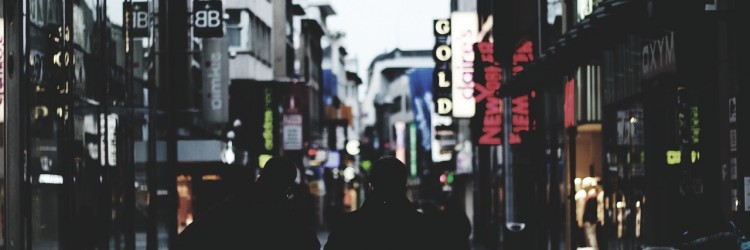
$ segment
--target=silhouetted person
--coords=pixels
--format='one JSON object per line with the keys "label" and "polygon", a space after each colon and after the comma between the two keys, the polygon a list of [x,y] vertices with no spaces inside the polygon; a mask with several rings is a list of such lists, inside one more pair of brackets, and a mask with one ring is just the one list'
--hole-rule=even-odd
{"label": "silhouetted person", "polygon": [[407,175],[407,170],[404,164],[394,157],[383,157],[374,163],[369,176],[369,188],[370,194],[360,209],[344,215],[333,227],[324,250],[355,249],[365,250],[374,249],[380,250],[385,249],[393,250],[400,249],[436,249],[431,245],[440,239],[429,238],[434,235],[428,230],[431,230],[424,215],[418,212],[415,207],[405,195]]}
{"label": "silhouetted person", "polygon": [[597,239],[596,228],[598,221],[597,208],[598,210],[597,194],[595,189],[590,189],[588,193],[584,206],[583,218],[584,224],[584,235],[586,240],[587,246],[594,249],[598,249],[598,243]]}
{"label": "silhouetted person", "polygon": [[451,195],[448,199],[445,205],[442,206],[437,223],[438,223],[437,228],[441,242],[436,249],[453,250],[468,250],[471,248],[469,240],[471,232],[471,223],[465,212],[465,209],[460,205],[462,204],[456,195]]}
{"label": "silhouetted person", "polygon": [[178,236],[177,249],[282,249],[319,250],[320,246],[315,232],[303,217],[299,216],[300,212],[293,210],[293,204],[291,200],[291,188],[297,173],[294,165],[290,160],[280,157],[274,157],[267,162],[253,188],[246,192],[233,196],[211,208],[207,213],[185,228],[183,232]]}

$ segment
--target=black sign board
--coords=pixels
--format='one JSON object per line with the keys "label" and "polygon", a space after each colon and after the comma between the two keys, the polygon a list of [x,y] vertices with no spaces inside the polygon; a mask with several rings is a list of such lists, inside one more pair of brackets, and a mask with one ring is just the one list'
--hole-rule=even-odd
{"label": "black sign board", "polygon": [[197,37],[223,37],[223,9],[221,1],[193,1],[193,13],[192,20],[194,35]]}
{"label": "black sign board", "polygon": [[149,37],[149,23],[150,17],[149,13],[148,2],[124,2],[124,13],[123,17],[124,19],[123,23],[127,24],[131,37]]}

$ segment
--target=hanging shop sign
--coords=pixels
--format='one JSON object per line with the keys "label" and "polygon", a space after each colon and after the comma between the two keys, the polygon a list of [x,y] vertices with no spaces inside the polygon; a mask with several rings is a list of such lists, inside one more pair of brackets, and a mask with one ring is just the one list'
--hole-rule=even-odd
{"label": "hanging shop sign", "polygon": [[432,117],[432,127],[431,131],[432,139],[432,162],[447,162],[453,160],[453,155],[457,141],[456,138],[455,126],[452,118],[448,116],[439,116],[437,115]]}
{"label": "hanging shop sign", "polygon": [[[512,111],[511,119],[512,127],[508,140],[510,144],[518,144],[522,142],[520,135],[520,131],[528,131],[531,126],[529,118],[529,99],[534,97],[535,93],[533,91],[528,95],[524,95],[513,98],[511,111]],[[524,65],[534,60],[533,53],[533,43],[527,40],[522,42],[520,46],[519,46],[513,56],[513,64],[512,73],[514,76],[518,73],[524,70]]]}
{"label": "hanging shop sign", "polygon": [[99,149],[100,149],[99,156],[100,162],[102,166],[108,166],[115,167],[117,162],[117,143],[116,130],[118,126],[119,118],[117,114],[112,113],[105,116],[105,114],[100,114],[99,129],[100,140]]}
{"label": "hanging shop sign", "polygon": [[474,96],[474,45],[477,41],[478,27],[478,17],[476,12],[454,12],[451,17],[451,43],[452,58],[451,62],[452,86],[453,117],[460,118],[472,118],[475,114],[476,104]]}
{"label": "hanging shop sign", "polygon": [[126,1],[122,4],[124,5],[123,23],[128,25],[126,32],[129,32],[131,37],[149,37],[149,29],[150,17],[149,13],[148,2],[132,2]]}
{"label": "hanging shop sign", "polygon": [[650,79],[662,73],[675,71],[676,67],[675,61],[676,59],[674,43],[674,32],[669,32],[669,33],[655,40],[647,42],[642,48],[641,58],[642,62],[642,69],[643,79],[646,80]]}
{"label": "hanging shop sign", "polygon": [[222,38],[209,38],[203,40],[203,61],[202,68],[203,72],[202,76],[203,84],[203,98],[202,111],[204,120],[211,123],[224,123],[228,121],[229,114],[228,109],[229,68],[228,47],[226,39]]}
{"label": "hanging shop sign", "polygon": [[575,78],[571,78],[565,83],[564,116],[564,127],[567,128],[575,126]]}
{"label": "hanging shop sign", "polygon": [[433,24],[436,43],[433,49],[433,58],[436,64],[433,73],[433,93],[435,112],[439,115],[451,115],[453,109],[452,96],[451,75],[450,66],[452,55],[452,51],[449,42],[451,28],[449,19],[440,19],[438,20],[434,20]]}
{"label": "hanging shop sign", "polygon": [[263,147],[267,151],[272,151],[274,147],[274,119],[272,106],[273,104],[273,92],[271,88],[264,88],[264,104],[262,129]]}
{"label": "hanging shop sign", "polygon": [[472,122],[478,128],[482,128],[476,141],[481,145],[502,145],[503,107],[502,99],[498,98],[494,93],[501,87],[502,75],[502,71],[498,63],[494,57],[494,45],[490,42],[481,42],[476,44],[474,49],[476,52],[474,66],[474,72],[475,105],[476,113]]}
{"label": "hanging shop sign", "polygon": [[197,1],[193,1],[193,32],[196,37],[223,37],[223,14],[222,1]]}
{"label": "hanging shop sign", "polygon": [[432,95],[434,101],[430,111],[429,123],[425,122],[430,127],[429,136],[422,134],[423,138],[429,138],[431,146],[425,148],[431,150],[431,160],[436,163],[450,162],[453,158],[456,142],[456,134],[452,116],[454,107],[452,97],[453,90],[452,85],[451,60],[453,56],[452,49],[450,43],[452,31],[451,19],[439,19],[433,21],[433,29],[436,42],[433,52],[433,58],[435,62],[435,67],[432,77]]}
{"label": "hanging shop sign", "polygon": [[298,114],[285,114],[283,117],[283,146],[282,144],[284,150],[302,150],[302,145],[303,137],[302,120],[303,120],[302,115]]}

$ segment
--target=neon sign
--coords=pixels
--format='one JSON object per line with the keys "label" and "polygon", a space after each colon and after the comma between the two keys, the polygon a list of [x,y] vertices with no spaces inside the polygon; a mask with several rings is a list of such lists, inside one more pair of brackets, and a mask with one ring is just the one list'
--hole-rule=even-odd
{"label": "neon sign", "polygon": [[485,82],[474,82],[474,89],[479,94],[474,97],[477,106],[485,105],[483,120],[481,118],[482,131],[478,141],[479,144],[488,145],[498,145],[502,143],[501,134],[503,121],[502,117],[503,103],[500,99],[493,94],[501,87],[502,73],[499,63],[495,61],[493,53],[494,49],[493,43],[489,42],[481,42],[477,44],[477,50],[479,53],[479,59],[482,66],[476,70],[481,70],[485,78],[477,80]]}
{"label": "neon sign", "polygon": [[263,131],[262,136],[264,140],[264,146],[266,150],[272,150],[274,146],[273,142],[274,138],[273,131],[273,114],[271,106],[272,100],[272,91],[269,87],[265,89],[264,101],[265,107],[263,125]]}
{"label": "neon sign", "polygon": [[[509,140],[509,144],[517,144],[521,143],[521,139],[519,135],[520,131],[528,131],[530,127],[529,114],[528,108],[529,104],[529,95],[524,95],[514,98],[512,101],[512,131],[510,131]],[[523,71],[524,68],[523,63],[531,62],[533,59],[533,45],[531,41],[524,41],[516,51],[513,57],[513,64],[512,73],[514,76],[519,72]],[[532,90],[531,96],[532,98],[536,95]]]}

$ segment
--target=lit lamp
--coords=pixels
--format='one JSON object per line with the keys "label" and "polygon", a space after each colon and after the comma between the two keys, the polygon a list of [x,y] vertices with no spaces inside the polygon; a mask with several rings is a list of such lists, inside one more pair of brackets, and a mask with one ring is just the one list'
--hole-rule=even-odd
{"label": "lit lamp", "polygon": [[235,159],[235,155],[232,148],[232,142],[231,140],[227,142],[227,146],[222,153],[221,158],[222,162],[229,164],[230,164],[234,163]]}

